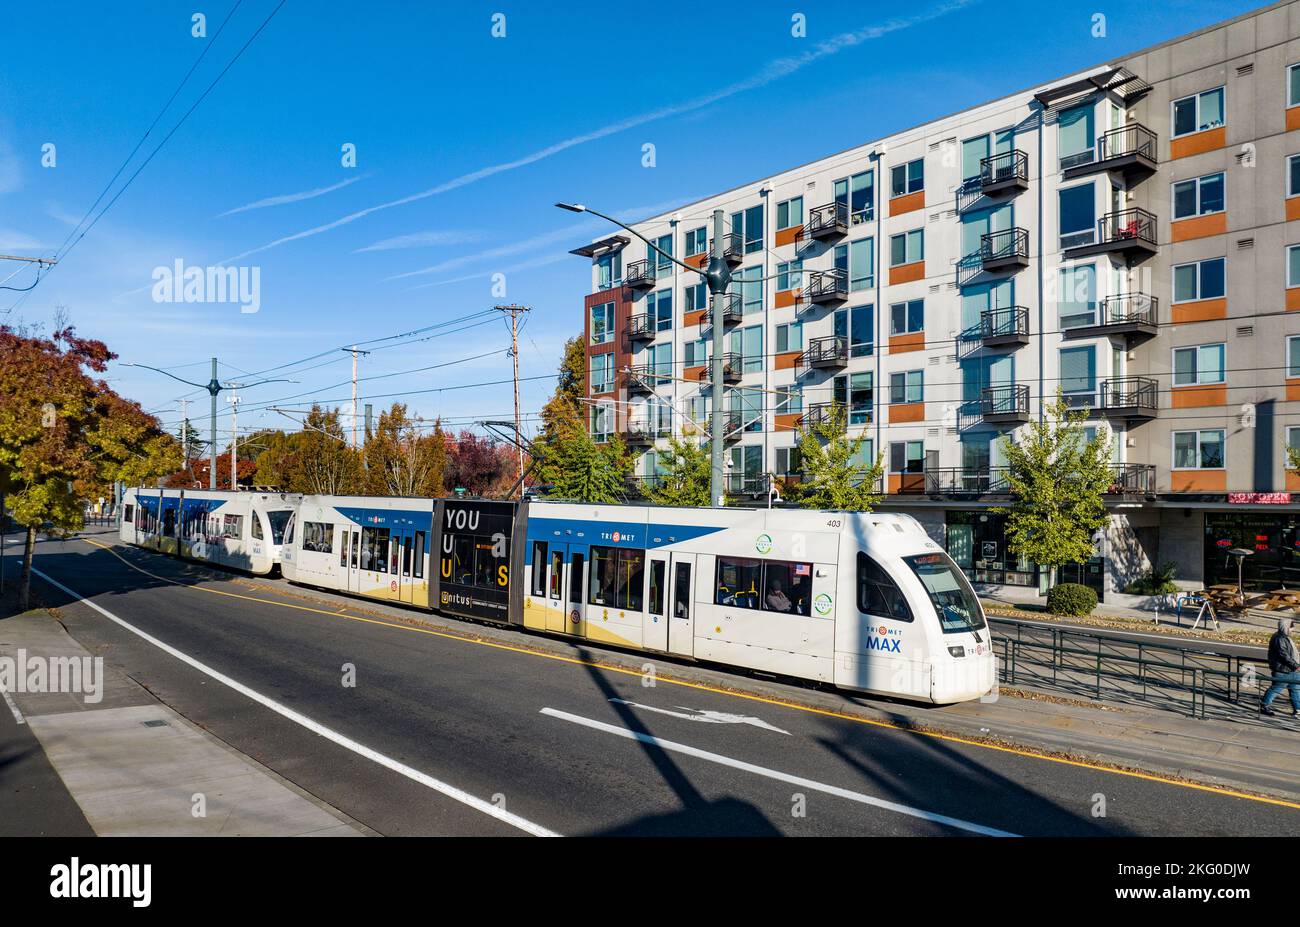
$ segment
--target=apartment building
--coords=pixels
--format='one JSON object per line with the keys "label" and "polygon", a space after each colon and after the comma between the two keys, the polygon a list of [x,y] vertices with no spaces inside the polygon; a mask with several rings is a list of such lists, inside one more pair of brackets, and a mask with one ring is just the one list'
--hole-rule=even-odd
{"label": "apartment building", "polygon": [[1035,565],[1010,557],[998,506],[1006,503],[1003,439],[1016,440],[1058,394],[1088,414],[1087,428],[1110,437],[1115,478],[1093,560],[1070,572],[1105,595],[1118,592],[1153,564],[1173,561],[1184,584],[1236,582],[1239,558],[1248,586],[1300,583],[1300,475],[1286,469],[1286,446],[1300,446],[1300,2],[1287,2],[738,187],[637,224],[637,231],[692,266],[706,263],[714,208],[729,217],[724,247],[736,277],[723,305],[726,345],[724,384],[708,383],[712,335],[706,285],[620,230],[573,252],[593,261],[592,293],[584,299],[591,431],[599,441],[618,433],[639,451],[638,480],[654,481],[668,435],[707,435],[711,389],[724,388],[729,491],[760,505],[800,472],[800,434],[841,404],[850,434],[864,434],[863,459],[884,458],[884,510],[913,513],[978,584],[1034,595],[1042,580]]}

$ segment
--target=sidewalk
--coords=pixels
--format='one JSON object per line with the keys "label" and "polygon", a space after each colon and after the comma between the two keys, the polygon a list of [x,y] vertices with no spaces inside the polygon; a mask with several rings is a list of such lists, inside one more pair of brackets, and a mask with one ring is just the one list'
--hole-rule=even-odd
{"label": "sidewalk", "polygon": [[[103,663],[101,678],[93,672],[83,678],[82,692],[9,692],[0,708],[7,717],[0,727],[0,751],[22,757],[26,763],[0,763],[0,817],[6,834],[79,836],[91,833],[106,836],[362,836],[365,830],[157,702],[145,689]],[[40,609],[0,618],[0,658],[14,660],[24,650],[25,664],[92,657],[48,612]],[[99,678],[98,693],[83,683]],[[13,816],[7,806],[17,798]]]}

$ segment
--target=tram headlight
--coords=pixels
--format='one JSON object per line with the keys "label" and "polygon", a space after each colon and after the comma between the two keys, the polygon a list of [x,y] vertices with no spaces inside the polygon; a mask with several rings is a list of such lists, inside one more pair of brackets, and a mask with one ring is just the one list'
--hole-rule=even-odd
{"label": "tram headlight", "polygon": [[965,656],[965,650],[963,646],[958,645],[948,647],[948,651],[950,655],[956,658],[961,658]]}

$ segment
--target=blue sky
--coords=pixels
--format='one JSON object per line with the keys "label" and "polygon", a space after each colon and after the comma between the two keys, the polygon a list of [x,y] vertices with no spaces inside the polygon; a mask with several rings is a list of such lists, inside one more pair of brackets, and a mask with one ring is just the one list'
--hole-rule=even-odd
{"label": "blue sky", "polygon": [[[167,368],[188,379],[207,380],[208,357],[220,357],[223,378],[233,379],[337,348],[478,314],[492,305],[491,274],[506,274],[507,300],[533,306],[520,347],[524,410],[537,410],[549,394],[563,341],[580,329],[590,265],[566,252],[606,230],[596,221],[552,208],[561,199],[625,214],[657,212],[1205,26],[1260,6],[1229,0],[1141,3],[920,0],[912,4],[803,2],[717,6],[724,13],[704,15],[700,3],[613,4],[528,2],[352,3],[289,1],[108,212],[31,292],[0,291],[7,321],[47,324],[61,307],[83,334],[103,338],[122,360]],[[0,252],[51,255],[63,243],[207,44],[210,50],[117,184],[131,174],[274,8],[278,0],[242,0],[220,37],[212,38],[235,2],[67,4],[52,0],[7,48],[0,83]],[[508,335],[501,319],[365,357],[362,376],[397,374],[361,384],[379,410],[403,392],[415,413],[455,422],[510,417],[512,398],[509,378]],[[239,428],[294,424],[263,405],[303,408],[315,398],[349,406],[350,357],[337,352],[275,374],[299,381],[261,385],[243,393]],[[261,306],[254,314],[227,303],[155,302],[153,271],[177,262],[202,267],[224,262],[259,269]],[[191,393],[190,417],[206,429],[206,396],[153,372],[116,364],[110,372],[115,386],[175,427],[178,397]],[[190,35],[195,10],[207,15],[207,39]],[[807,37],[791,36],[791,15],[806,15]],[[656,145],[656,167],[641,166],[641,145]],[[356,145],[356,167],[340,164],[345,143]],[[1091,35],[1096,12],[1106,15],[1106,37]],[[505,14],[505,38],[490,34],[496,12]],[[45,144],[55,145],[56,167],[40,164]],[[24,270],[4,285],[27,286],[33,274]],[[19,266],[0,261],[0,281]],[[469,358],[451,367],[402,373]]]}

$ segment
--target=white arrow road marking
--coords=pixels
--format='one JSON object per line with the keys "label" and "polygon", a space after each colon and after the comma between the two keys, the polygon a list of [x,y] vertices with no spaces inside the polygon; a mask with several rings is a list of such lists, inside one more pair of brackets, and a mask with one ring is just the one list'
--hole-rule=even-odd
{"label": "white arrow road marking", "polygon": [[611,702],[692,721],[723,724],[746,724],[784,734],[789,736],[788,732],[755,717],[708,710],[700,710],[677,706],[681,710],[677,711],[642,704],[618,698],[610,698]]}
{"label": "white arrow road marking", "polygon": [[714,753],[546,707],[540,710],[542,714],[639,742],[653,745],[665,750],[680,753],[775,780],[928,821],[986,836],[1011,837],[1020,835],[913,807],[756,765]]}
{"label": "white arrow road marking", "polygon": [[317,722],[302,714],[286,707],[206,665],[130,624],[94,602],[87,599],[33,567],[32,572],[54,586],[117,624],[186,664],[295,723],[340,746],[465,805],[535,836],[560,836],[553,832],[389,757]]}

